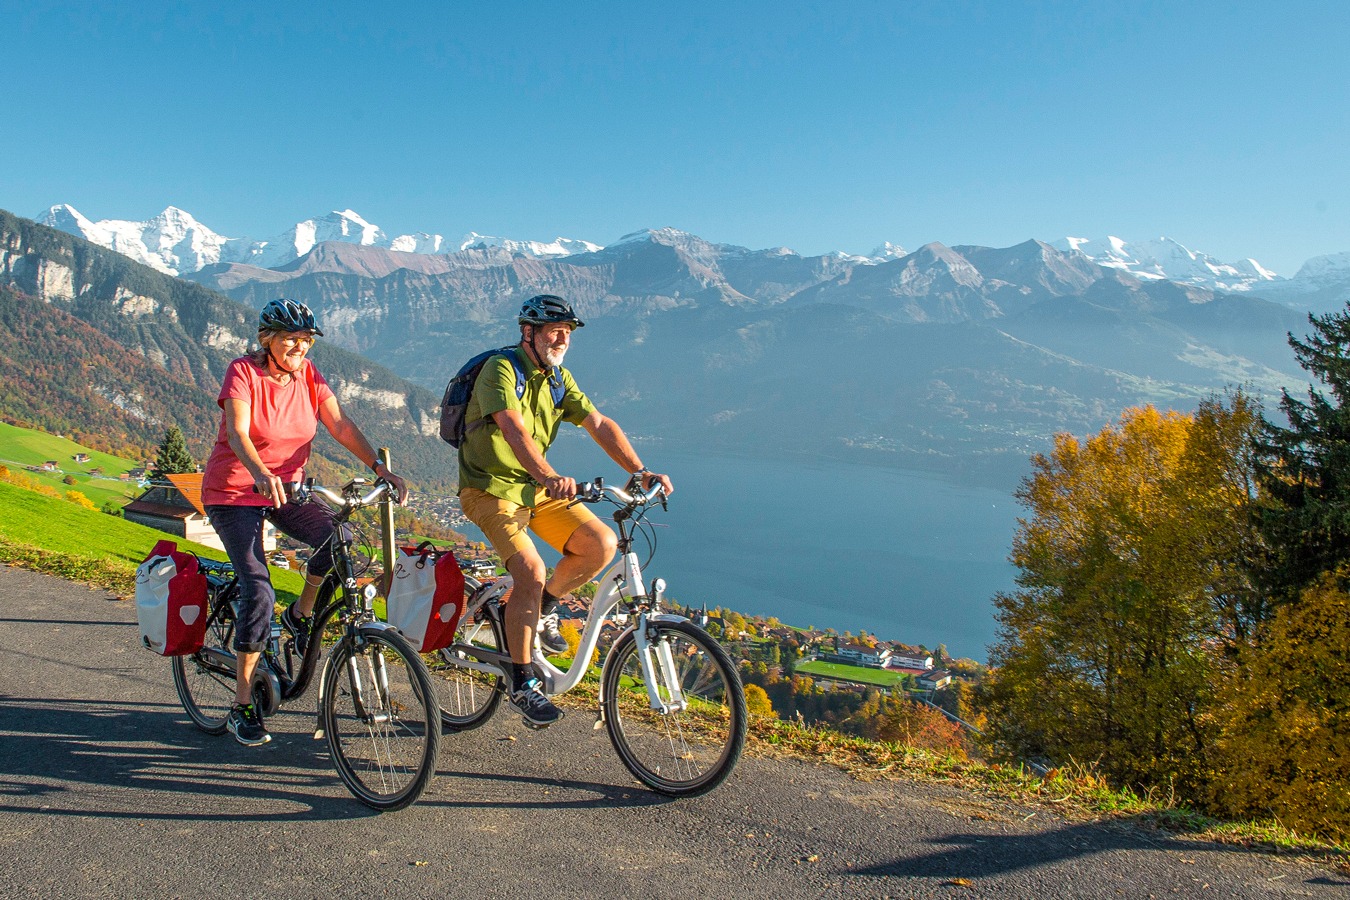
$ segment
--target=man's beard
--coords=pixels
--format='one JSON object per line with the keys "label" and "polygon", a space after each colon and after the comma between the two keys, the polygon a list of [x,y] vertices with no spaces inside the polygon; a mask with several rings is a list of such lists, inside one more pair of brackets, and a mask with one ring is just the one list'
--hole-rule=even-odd
{"label": "man's beard", "polygon": [[541,354],[541,358],[547,367],[557,367],[561,365],[568,348],[555,349],[544,350]]}

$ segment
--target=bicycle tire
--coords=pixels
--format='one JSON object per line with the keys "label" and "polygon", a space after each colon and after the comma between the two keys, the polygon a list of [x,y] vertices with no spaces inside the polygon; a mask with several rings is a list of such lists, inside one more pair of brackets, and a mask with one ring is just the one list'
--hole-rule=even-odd
{"label": "bicycle tire", "polygon": [[364,804],[381,811],[399,810],[417,801],[434,775],[441,727],[434,691],[421,657],[396,631],[363,625],[354,637],[343,637],[328,655],[323,681],[324,689],[321,717],[329,749],[341,780],[353,795]]}
{"label": "bicycle tire", "polygon": [[[452,646],[436,653],[429,667],[435,686],[443,730],[454,733],[475,729],[489,720],[498,708],[505,691],[505,679],[499,674],[490,673],[463,665],[468,659],[463,653],[454,651]],[[492,650],[500,650],[506,646],[499,623],[487,616],[483,622],[462,622],[455,636],[455,643],[470,643]]]}
{"label": "bicycle tire", "polygon": [[[742,684],[730,657],[712,637],[690,622],[659,622],[649,627],[653,648],[663,643],[669,648],[681,692],[687,702],[685,710],[665,713],[652,709],[639,660],[635,634],[631,630],[622,635],[608,654],[602,677],[603,713],[608,734],[622,762],[638,780],[659,793],[678,797],[696,796],[716,788],[731,774],[743,750],[747,724],[747,714]],[[668,701],[672,693],[664,683],[656,687],[661,700]]]}
{"label": "bicycle tire", "polygon": [[[217,663],[211,661],[200,651],[193,654],[173,657],[171,663],[174,683],[180,701],[192,722],[201,730],[212,735],[225,734],[228,715],[235,702],[236,676],[232,665],[227,672]],[[217,649],[234,656],[231,647],[234,626],[233,619],[217,617],[208,625],[202,650]]]}

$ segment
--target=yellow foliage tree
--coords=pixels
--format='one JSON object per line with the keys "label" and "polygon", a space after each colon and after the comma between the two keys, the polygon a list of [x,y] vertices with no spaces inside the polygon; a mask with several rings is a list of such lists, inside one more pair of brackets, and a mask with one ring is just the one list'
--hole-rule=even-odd
{"label": "yellow foliage tree", "polygon": [[1214,803],[1221,811],[1238,816],[1272,816],[1293,829],[1342,841],[1350,839],[1350,622],[1350,569],[1342,568],[1334,575],[1326,574],[1300,594],[1299,602],[1278,605],[1259,644],[1242,654],[1240,663],[1225,684],[1214,713],[1221,730],[1217,753],[1217,771],[1211,790]]}
{"label": "yellow foliage tree", "polygon": [[1019,590],[995,598],[1001,635],[989,659],[998,671],[987,692],[993,748],[1015,756],[1093,759],[1119,781],[1144,785],[1175,781],[1193,789],[1202,782],[1207,739],[1199,714],[1208,706],[1221,655],[1215,649],[1233,638],[1233,611],[1242,609],[1247,589],[1239,562],[1252,532],[1246,516],[1251,494],[1247,452],[1260,416],[1247,396],[1237,392],[1228,404],[1210,400],[1193,416],[1148,407],[1128,409],[1116,424],[1083,441],[1061,433],[1050,456],[1037,455],[1017,497],[1031,514],[1021,521],[1012,552]]}
{"label": "yellow foliage tree", "polygon": [[[559,626],[559,631],[569,644],[568,655],[575,660],[581,638],[581,632],[572,619],[562,620]],[[597,647],[591,654],[590,664],[592,667],[598,664],[599,658],[599,651]]]}
{"label": "yellow foliage tree", "polygon": [[747,711],[752,715],[771,716],[775,714],[772,704],[765,690],[757,684],[747,684],[744,689]]}
{"label": "yellow foliage tree", "polygon": [[98,509],[95,505],[86,495],[81,492],[73,490],[65,491],[64,498],[68,501],[72,502],[83,508],[91,510]]}

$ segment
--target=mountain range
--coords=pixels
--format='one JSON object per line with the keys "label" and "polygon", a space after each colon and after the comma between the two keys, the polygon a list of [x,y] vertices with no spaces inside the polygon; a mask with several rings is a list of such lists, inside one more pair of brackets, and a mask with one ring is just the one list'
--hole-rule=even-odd
{"label": "mountain range", "polygon": [[[239,263],[263,269],[282,268],[302,258],[323,242],[335,242],[405,254],[436,256],[472,251],[490,258],[554,259],[604,250],[600,243],[559,237],[547,242],[485,236],[471,231],[454,242],[438,234],[419,232],[390,236],[349,208],[298,222],[281,234],[266,240],[224,237],[196,220],[191,214],[172,206],[146,221],[106,219],[94,223],[69,204],[56,204],[35,217],[40,223],[90,240],[167,274],[188,275],[217,264]],[[1329,279],[1338,289],[1350,280],[1350,253],[1316,257],[1308,261],[1293,278],[1283,278],[1251,258],[1226,263],[1167,238],[1130,242],[1110,236],[1100,239],[1065,237],[1050,243],[1062,252],[1082,255],[1098,265],[1123,270],[1145,280],[1168,280],[1223,292],[1264,292],[1293,306],[1304,305],[1300,299],[1325,292]],[[872,265],[907,256],[907,250],[886,241],[865,256],[838,252],[829,255],[851,265]],[[781,249],[759,252],[789,254],[794,251]],[[403,261],[406,267],[420,270],[419,264]]]}
{"label": "mountain range", "polygon": [[1216,392],[1242,383],[1271,401],[1282,386],[1305,383],[1284,337],[1307,330],[1302,314],[1250,291],[1228,292],[1132,273],[1124,266],[1098,264],[1079,248],[1060,249],[1035,240],[1005,248],[936,244],[862,258],[835,253],[815,256],[713,243],[674,229],[642,230],[604,247],[558,255],[532,255],[499,242],[431,255],[351,240],[321,242],[276,268],[229,260],[202,266],[186,282],[139,265],[80,238],[10,216],[0,221],[0,283],[80,319],[160,368],[166,378],[189,379],[212,402],[222,364],[248,344],[252,311],[279,294],[313,305],[327,334],[315,357],[345,387],[338,393],[406,443],[399,451],[433,477],[446,478],[453,456],[431,436],[439,390],[472,353],[515,340],[514,313],[523,298],[545,291],[567,295],[587,322],[566,362],[585,390],[644,446],[665,444],[754,456],[807,456],[938,471],[1008,488],[1056,431],[1093,432],[1132,404],[1185,408]]}

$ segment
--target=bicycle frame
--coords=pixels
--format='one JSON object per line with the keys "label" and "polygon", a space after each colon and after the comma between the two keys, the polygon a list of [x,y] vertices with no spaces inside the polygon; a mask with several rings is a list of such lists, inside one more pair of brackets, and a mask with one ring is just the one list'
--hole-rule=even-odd
{"label": "bicycle frame", "polygon": [[[663,714],[686,710],[687,704],[680,689],[678,673],[668,644],[653,646],[647,636],[649,626],[656,622],[684,622],[687,618],[660,612],[660,580],[656,597],[649,597],[638,556],[632,549],[625,521],[620,521],[620,545],[623,551],[619,560],[601,577],[596,597],[586,621],[572,666],[566,672],[557,668],[536,648],[533,654],[533,662],[543,681],[545,694],[552,695],[566,693],[578,685],[589,669],[589,660],[598,645],[605,622],[612,614],[621,625],[633,609],[638,619],[616,638],[633,630],[651,708]],[[453,645],[444,652],[464,654],[458,665],[494,674],[507,674],[510,654],[486,650],[471,643],[474,631],[470,630],[467,641]],[[513,583],[509,575],[497,580],[463,612],[469,622],[480,607],[498,600]],[[670,696],[662,697],[658,688],[661,684],[667,688]]]}
{"label": "bicycle frame", "polygon": [[[345,523],[348,515],[358,507],[349,507],[335,520],[336,529],[332,538],[332,566],[319,593],[322,598],[328,585],[328,600],[313,611],[313,635],[321,636],[335,616],[345,619],[348,633],[352,640],[360,640],[358,626],[384,630],[393,628],[375,617],[372,604],[359,589],[351,556],[352,536]],[[300,659],[299,671],[293,674],[288,650],[283,658],[280,647],[265,647],[254,677],[263,679],[276,704],[265,712],[270,715],[280,703],[302,696],[308,688],[324,650],[321,639],[312,639]],[[228,577],[220,572],[207,573],[213,594],[212,618],[219,617],[221,608],[233,602],[238,583],[232,572]],[[217,648],[204,648],[199,653],[221,674],[234,678],[236,655]],[[325,684],[321,674],[318,701],[324,700]],[[352,672],[354,684],[362,683],[358,673]],[[318,726],[314,737],[323,738],[323,728]],[[333,500],[343,499],[329,492]]]}

